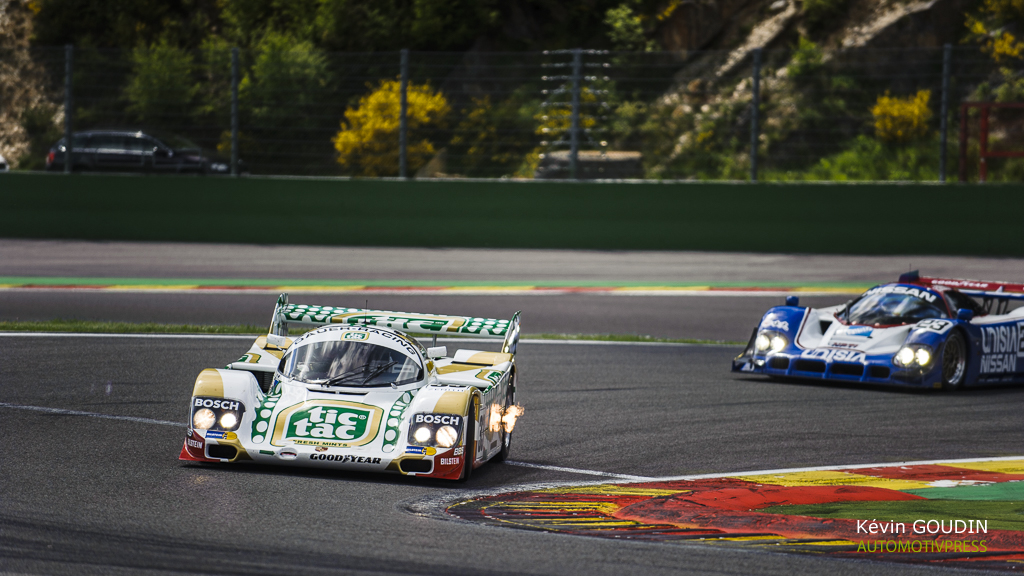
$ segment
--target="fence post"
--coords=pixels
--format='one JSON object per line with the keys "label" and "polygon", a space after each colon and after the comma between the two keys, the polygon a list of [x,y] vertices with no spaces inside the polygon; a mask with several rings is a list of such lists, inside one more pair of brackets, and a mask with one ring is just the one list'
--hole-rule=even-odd
{"label": "fence post", "polygon": [[962,103],[960,107],[960,120],[959,143],[959,182],[967,182],[967,152],[968,130],[967,120],[968,108],[966,104]]}
{"label": "fence post", "polygon": [[72,171],[73,159],[73,149],[72,139],[73,133],[73,104],[72,93],[73,61],[73,45],[67,44],[65,47],[65,89],[64,112],[64,137],[65,143],[64,172],[69,175]]}
{"label": "fence post", "polygon": [[573,56],[572,83],[571,110],[570,149],[570,178],[574,180],[578,179],[579,129],[580,131],[580,104],[581,82],[582,58],[582,49],[576,48],[572,50]]}
{"label": "fence post", "polygon": [[231,133],[231,175],[235,177],[239,175],[238,165],[239,157],[239,128],[238,105],[239,67],[239,48],[233,47],[231,53]]}
{"label": "fence post", "polygon": [[761,67],[762,48],[756,48],[753,52],[752,89],[751,114],[751,131],[750,154],[750,182],[757,182],[758,164],[759,110],[759,91]]}
{"label": "fence post", "polygon": [[399,177],[404,179],[407,178],[407,112],[408,104],[407,97],[409,72],[408,68],[409,54],[408,49],[402,49],[400,55],[400,99],[399,122]]}
{"label": "fence post", "polygon": [[952,49],[951,45],[946,43],[943,49],[942,91],[941,96],[940,137],[941,144],[940,155],[939,181],[943,183],[946,182],[947,150],[948,134],[948,97],[952,55]]}

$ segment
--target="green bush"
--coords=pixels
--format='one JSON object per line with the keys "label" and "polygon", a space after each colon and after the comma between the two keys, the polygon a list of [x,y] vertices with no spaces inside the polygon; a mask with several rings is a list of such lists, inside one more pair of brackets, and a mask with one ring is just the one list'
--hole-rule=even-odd
{"label": "green bush", "polygon": [[820,160],[818,164],[805,171],[777,171],[764,173],[763,179],[774,181],[791,181],[795,180],[814,181],[932,181],[938,179],[940,145],[937,138],[924,139],[908,144],[885,143],[864,134],[851,141],[846,150]]}

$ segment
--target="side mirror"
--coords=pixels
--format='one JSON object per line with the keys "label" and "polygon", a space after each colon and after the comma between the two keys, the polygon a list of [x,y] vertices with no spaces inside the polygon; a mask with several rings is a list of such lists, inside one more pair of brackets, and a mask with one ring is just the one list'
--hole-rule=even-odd
{"label": "side mirror", "polygon": [[437,347],[433,347],[427,348],[427,357],[430,359],[435,359],[444,358],[447,354],[447,350],[446,346],[441,346]]}
{"label": "side mirror", "polygon": [[974,314],[973,310],[967,309],[962,308],[957,310],[957,319],[961,321],[968,322],[973,318]]}
{"label": "side mirror", "polygon": [[159,147],[153,147],[153,157],[161,157],[163,158],[168,157],[168,151]]}
{"label": "side mirror", "polygon": [[793,306],[795,307],[799,305],[799,297],[797,296],[787,296],[785,300],[785,304],[788,306]]}

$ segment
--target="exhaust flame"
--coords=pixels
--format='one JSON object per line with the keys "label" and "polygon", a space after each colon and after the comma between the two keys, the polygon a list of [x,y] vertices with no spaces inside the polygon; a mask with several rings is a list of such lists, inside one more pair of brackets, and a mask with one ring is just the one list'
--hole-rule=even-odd
{"label": "exhaust flame", "polygon": [[502,407],[497,405],[492,405],[490,410],[488,431],[492,433],[496,433],[500,431],[502,416]]}
{"label": "exhaust flame", "polygon": [[504,426],[507,433],[511,433],[515,427],[516,421],[524,412],[524,409],[518,405],[512,405],[506,410],[501,420],[501,422]]}

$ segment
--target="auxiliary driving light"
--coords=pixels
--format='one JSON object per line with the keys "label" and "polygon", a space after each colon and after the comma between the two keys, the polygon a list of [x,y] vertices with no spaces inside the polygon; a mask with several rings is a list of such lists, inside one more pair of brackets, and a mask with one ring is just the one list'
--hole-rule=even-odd
{"label": "auxiliary driving light", "polygon": [[425,443],[429,440],[431,436],[431,432],[430,428],[426,426],[422,426],[414,432],[414,438],[416,442],[421,443]]}
{"label": "auxiliary driving light", "polygon": [[216,423],[216,417],[213,411],[207,408],[202,408],[194,413],[193,420],[193,428],[200,430],[208,430]]}
{"label": "auxiliary driving light", "polygon": [[438,429],[435,438],[436,442],[440,447],[447,448],[451,447],[456,441],[458,437],[458,433],[453,426],[445,425]]}

